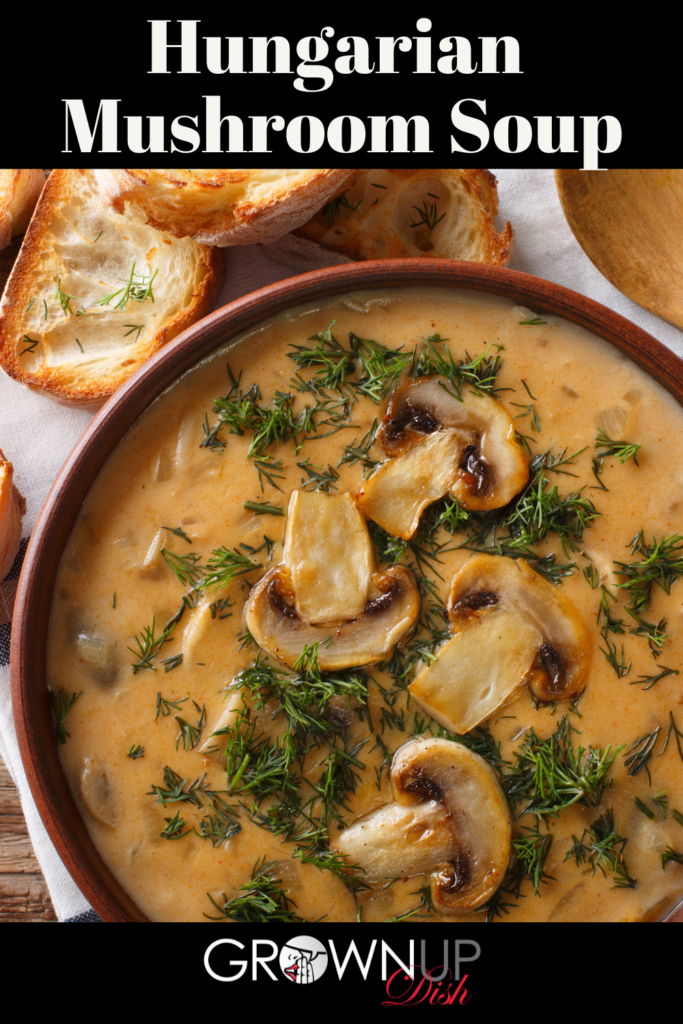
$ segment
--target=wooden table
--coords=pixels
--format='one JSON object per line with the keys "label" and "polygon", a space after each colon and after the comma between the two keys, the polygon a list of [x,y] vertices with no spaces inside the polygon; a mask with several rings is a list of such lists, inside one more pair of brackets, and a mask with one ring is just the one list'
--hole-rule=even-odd
{"label": "wooden table", "polygon": [[[45,880],[35,857],[22,812],[19,796],[7,769],[0,758],[0,922],[21,921],[57,921]],[[0,252],[0,291],[3,287],[19,248],[20,239]]]}

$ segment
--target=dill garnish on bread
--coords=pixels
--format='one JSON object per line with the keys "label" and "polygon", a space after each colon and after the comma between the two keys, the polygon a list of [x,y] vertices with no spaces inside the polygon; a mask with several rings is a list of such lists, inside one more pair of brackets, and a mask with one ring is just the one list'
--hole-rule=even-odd
{"label": "dill garnish on bread", "polygon": [[98,404],[108,397],[146,360],[180,332],[211,311],[225,272],[222,252],[163,232],[147,224],[144,217],[135,209],[120,214],[102,204],[93,170],[62,169],[51,172],[40,198],[4,292],[0,314],[0,366],[15,380],[62,402],[84,405]]}
{"label": "dill garnish on bread", "polygon": [[263,249],[269,256],[287,265],[303,270],[367,259],[422,256],[465,260],[501,266],[506,264],[511,254],[513,234],[509,221],[499,233],[493,223],[498,211],[497,182],[488,170],[452,169],[392,170],[384,168],[360,171],[354,185],[323,206],[310,221]]}

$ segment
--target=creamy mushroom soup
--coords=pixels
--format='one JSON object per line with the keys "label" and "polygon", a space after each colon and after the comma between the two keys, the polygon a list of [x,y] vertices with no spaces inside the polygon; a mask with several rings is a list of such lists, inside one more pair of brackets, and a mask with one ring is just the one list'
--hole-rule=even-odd
{"label": "creamy mushroom soup", "polygon": [[683,895],[683,542],[679,535],[683,502],[683,414],[674,399],[613,347],[577,327],[498,297],[438,288],[356,294],[289,311],[217,350],[156,400],[120,443],[89,493],[64,552],[54,593],[47,670],[63,767],[94,842],[109,868],[139,907],[153,920],[303,921],[470,920],[656,920]]}

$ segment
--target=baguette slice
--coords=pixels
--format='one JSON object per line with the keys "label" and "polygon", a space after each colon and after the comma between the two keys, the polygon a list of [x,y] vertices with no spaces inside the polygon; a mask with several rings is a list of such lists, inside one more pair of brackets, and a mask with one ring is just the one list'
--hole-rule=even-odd
{"label": "baguette slice", "polygon": [[378,169],[361,171],[351,189],[321,210],[306,224],[274,243],[263,247],[268,256],[299,270],[308,270],[343,262],[382,258],[427,256],[479,262],[502,266],[510,257],[513,239],[512,227],[508,221],[501,233],[497,232],[493,221],[498,211],[497,180],[488,170],[451,169],[395,170]]}
{"label": "baguette slice", "polygon": [[21,541],[22,519],[26,511],[26,501],[13,483],[13,465],[5,459],[0,449],[0,581],[4,580],[11,569]]}
{"label": "baguette slice", "polygon": [[326,202],[352,184],[357,171],[334,169],[283,169],[135,170],[110,169],[96,171],[103,201],[122,214],[127,202],[139,207],[145,214],[149,223],[178,237],[190,236],[199,243],[217,246],[266,243],[278,238],[305,223]]}
{"label": "baguette slice", "polygon": [[39,169],[0,169],[0,250],[9,245],[12,236],[22,233],[26,229],[45,182],[45,173]]}
{"label": "baguette slice", "polygon": [[180,240],[151,228],[139,214],[120,215],[101,204],[92,170],[62,169],[50,173],[4,292],[0,313],[0,365],[13,379],[66,404],[95,405],[107,398],[146,360],[172,338],[211,310],[224,275],[224,254],[186,239]]}

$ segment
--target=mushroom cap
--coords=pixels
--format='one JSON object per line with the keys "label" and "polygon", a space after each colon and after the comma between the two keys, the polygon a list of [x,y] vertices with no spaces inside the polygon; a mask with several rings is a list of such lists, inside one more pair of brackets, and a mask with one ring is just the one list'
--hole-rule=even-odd
{"label": "mushroom cap", "polygon": [[578,612],[558,589],[533,570],[523,559],[478,554],[472,557],[454,577],[448,603],[448,614],[454,636],[438,653],[436,658],[409,687],[411,696],[434,718],[451,731],[466,733],[494,712],[527,682],[539,700],[547,702],[575,699],[586,686],[593,646],[590,634]]}
{"label": "mushroom cap", "polygon": [[338,837],[337,846],[350,860],[364,868],[371,879],[429,873],[432,899],[438,912],[445,915],[470,913],[477,910],[494,894],[505,874],[511,853],[511,818],[508,804],[495,772],[485,760],[462,744],[441,738],[413,739],[399,749],[394,756],[390,776],[394,801],[359,819]]}
{"label": "mushroom cap", "polygon": [[[335,670],[377,662],[389,655],[394,646],[416,622],[419,612],[419,592],[411,572],[403,566],[395,566],[374,577],[373,582],[378,596],[366,602],[362,614],[351,620],[323,623],[310,623],[300,618],[294,603],[295,599],[290,573],[286,566],[277,566],[268,572],[252,591],[246,606],[246,625],[260,647],[291,667],[302,654],[304,647],[317,642],[321,644],[317,655],[321,670]],[[328,646],[321,646],[330,637],[333,642]]]}
{"label": "mushroom cap", "polygon": [[389,532],[407,539],[415,532],[424,507],[449,492],[467,508],[480,511],[503,507],[527,484],[529,472],[527,460],[517,440],[513,421],[500,402],[488,395],[479,395],[467,385],[461,389],[461,401],[454,397],[450,383],[443,376],[433,375],[408,382],[395,390],[377,435],[377,441],[390,457],[366,482],[358,498],[360,508]]}

